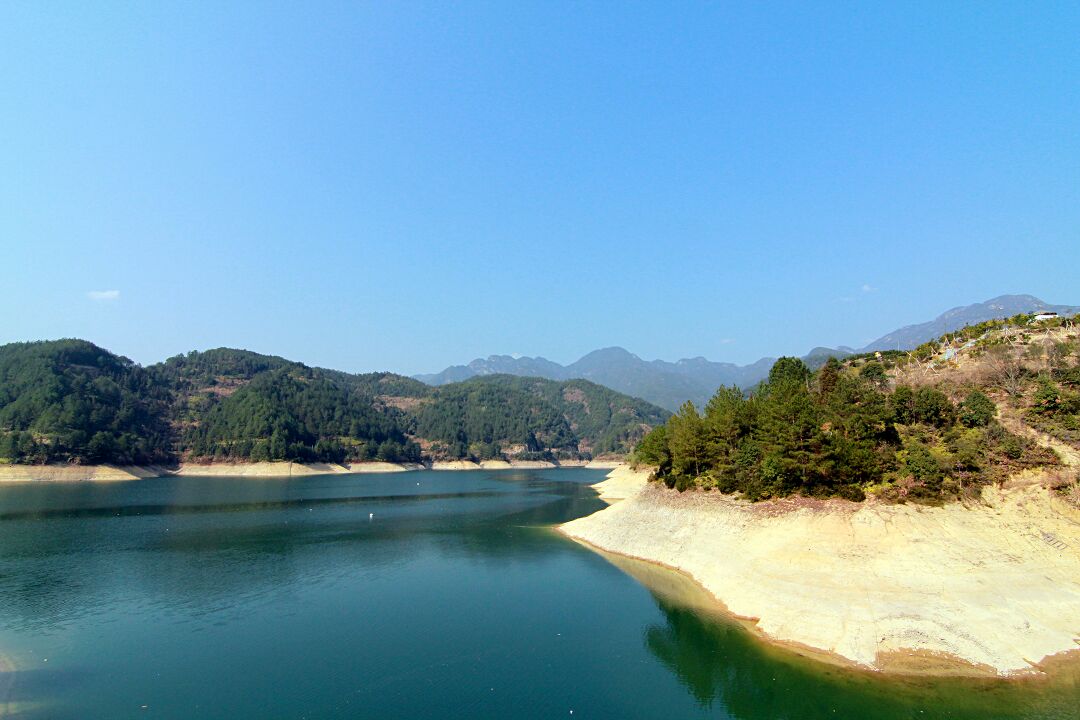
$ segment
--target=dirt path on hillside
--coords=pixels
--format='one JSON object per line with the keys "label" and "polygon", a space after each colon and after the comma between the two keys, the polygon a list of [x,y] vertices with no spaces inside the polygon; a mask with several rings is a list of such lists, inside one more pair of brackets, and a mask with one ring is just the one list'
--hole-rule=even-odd
{"label": "dirt path on hillside", "polygon": [[1013,433],[1029,439],[1043,447],[1055,450],[1064,465],[1075,468],[1080,466],[1080,450],[1048,434],[1035,429],[1024,422],[1019,411],[1008,407],[1003,403],[998,403],[999,411],[999,420],[1006,429]]}

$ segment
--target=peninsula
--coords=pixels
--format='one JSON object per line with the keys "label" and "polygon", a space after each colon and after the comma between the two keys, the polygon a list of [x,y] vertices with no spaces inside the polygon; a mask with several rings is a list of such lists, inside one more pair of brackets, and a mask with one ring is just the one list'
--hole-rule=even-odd
{"label": "peninsula", "polygon": [[[600,549],[662,564],[685,572],[705,588],[735,617],[751,620],[763,637],[815,654],[830,654],[845,662],[885,672],[933,674],[1013,675],[1040,672],[1054,655],[1076,650],[1080,624],[1080,512],[1032,478],[985,490],[979,502],[935,507],[867,501],[784,499],[753,503],[717,493],[691,492],[679,494],[645,482],[648,471],[638,472],[639,491],[592,515],[561,526],[564,534]],[[628,472],[615,472],[621,495],[627,495]]]}
{"label": "peninsula", "polygon": [[[883,464],[874,477],[847,476],[832,486],[822,481],[843,472],[808,450],[801,456],[803,476],[781,476],[762,490],[759,466],[734,480],[726,479],[723,458],[738,450],[737,433],[696,446],[684,437],[690,413],[675,415],[658,437],[647,438],[637,452],[661,463],[660,468],[620,469],[597,489],[616,500],[609,508],[561,526],[564,534],[602,550],[666,565],[692,576],[732,615],[751,621],[764,638],[847,663],[883,672],[1014,676],[1043,673],[1061,656],[1077,651],[1080,634],[1080,455],[1076,443],[1076,331],[1068,321],[1033,327],[1025,320],[972,329],[901,358],[856,358],[837,370],[836,387],[870,378],[881,386],[886,408],[906,386],[940,393],[945,402],[934,402],[937,428],[922,427],[917,417],[891,418],[885,425],[869,424],[865,440]],[[954,398],[969,398],[973,392],[992,398],[989,416],[953,427]],[[767,432],[759,425],[752,437],[763,455],[782,468],[787,450],[769,446]],[[801,384],[810,394],[820,393],[821,371]],[[816,468],[826,473],[817,484],[797,485]],[[700,464],[688,470],[687,447]],[[699,419],[707,438],[709,417]],[[1009,446],[999,456],[994,442]]]}

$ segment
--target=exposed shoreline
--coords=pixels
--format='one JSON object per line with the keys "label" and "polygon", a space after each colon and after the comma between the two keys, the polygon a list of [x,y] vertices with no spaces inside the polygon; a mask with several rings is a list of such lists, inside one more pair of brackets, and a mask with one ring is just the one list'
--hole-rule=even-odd
{"label": "exposed shoreline", "polygon": [[121,482],[171,474],[171,469],[155,466],[69,465],[27,465],[1,464],[0,469],[0,483],[13,482]]}
{"label": "exposed shoreline", "polygon": [[476,462],[460,460],[456,461],[437,461],[431,464],[411,463],[367,462],[346,464],[278,462],[197,464],[186,463],[170,468],[159,466],[65,465],[0,465],[0,483],[17,482],[106,482],[129,481],[170,475],[220,477],[302,477],[322,475],[407,472],[421,470],[454,471],[520,469],[552,469],[562,467],[585,467],[593,469],[610,469],[620,464],[614,461],[571,461],[559,463],[528,461],[488,461]]}
{"label": "exposed shoreline", "polygon": [[688,576],[712,598],[715,609],[743,622],[766,640],[836,664],[895,674],[1035,677],[1077,657],[1080,632],[1080,513],[1035,483],[1019,483],[1003,490],[987,489],[980,505],[955,504],[940,508],[866,502],[787,500],[751,504],[715,493],[693,492],[679,494],[646,484],[646,473],[620,468],[595,487],[606,500],[622,499],[604,510],[562,525],[559,531],[597,551],[648,586],[652,584],[609,554],[664,566]]}

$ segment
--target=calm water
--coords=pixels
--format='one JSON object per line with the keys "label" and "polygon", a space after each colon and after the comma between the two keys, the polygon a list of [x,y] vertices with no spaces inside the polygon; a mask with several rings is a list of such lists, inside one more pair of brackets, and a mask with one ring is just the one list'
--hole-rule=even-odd
{"label": "calm water", "polygon": [[55,484],[0,486],[0,716],[18,718],[570,718],[1003,718],[1078,718],[1080,683],[1076,675],[1020,686],[996,681],[893,681],[829,668],[756,643],[744,629],[682,601],[653,577],[648,588],[607,561],[546,528],[602,507],[587,485],[603,478],[597,470],[414,473],[282,480],[166,478],[114,485]]}

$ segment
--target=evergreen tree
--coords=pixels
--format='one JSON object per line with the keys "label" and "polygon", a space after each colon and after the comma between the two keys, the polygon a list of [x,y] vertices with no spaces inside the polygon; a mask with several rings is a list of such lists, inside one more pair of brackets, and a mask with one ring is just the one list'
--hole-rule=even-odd
{"label": "evergreen tree", "polygon": [[683,476],[696,479],[707,467],[706,440],[704,424],[693,403],[687,400],[678,413],[669,418],[667,425],[667,437],[673,460],[672,470],[676,477]]}
{"label": "evergreen tree", "polygon": [[829,357],[818,373],[817,382],[818,392],[822,397],[827,398],[835,388],[840,372],[840,362],[834,357]]}

